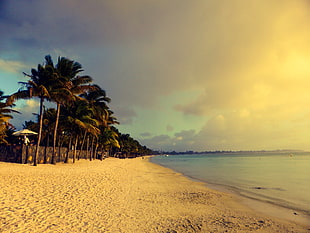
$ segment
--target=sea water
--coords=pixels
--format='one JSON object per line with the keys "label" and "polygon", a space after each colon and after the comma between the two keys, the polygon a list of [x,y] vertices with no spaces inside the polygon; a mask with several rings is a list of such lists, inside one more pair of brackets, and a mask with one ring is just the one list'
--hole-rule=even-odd
{"label": "sea water", "polygon": [[156,156],[150,159],[153,162],[172,169],[187,176],[210,184],[217,185],[246,197],[270,203],[284,207],[305,212],[308,215],[310,215],[310,153],[290,153],[286,152],[282,153],[253,152],[249,153],[244,152],[236,153],[213,153],[194,155],[184,155]]}

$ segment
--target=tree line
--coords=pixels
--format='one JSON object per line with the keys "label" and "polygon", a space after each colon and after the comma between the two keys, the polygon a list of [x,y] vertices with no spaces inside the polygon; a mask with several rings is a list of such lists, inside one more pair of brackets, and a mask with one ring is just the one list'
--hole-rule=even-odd
{"label": "tree line", "polygon": [[[38,132],[35,152],[33,160],[34,165],[37,166],[40,145],[52,146],[51,163],[56,164],[57,147],[66,146],[73,151],[73,161],[74,163],[78,155],[76,150],[91,150],[94,154],[98,151],[104,151],[113,155],[118,153],[122,156],[134,156],[150,154],[152,151],[138,142],[129,135],[120,133],[115,126],[118,122],[109,106],[111,100],[106,94],[105,90],[98,85],[93,83],[92,77],[80,73],[84,71],[81,64],[77,62],[64,57],[58,57],[57,64],[54,63],[50,55],[47,55],[43,64],[39,64],[36,69],[32,68],[30,73],[22,73],[30,79],[26,82],[19,82],[21,88],[16,92],[8,96],[4,96],[3,92],[0,90],[0,143],[8,144],[14,142],[14,137],[11,136],[15,129],[13,125],[9,123],[13,113],[17,111],[12,108],[19,99],[39,98],[39,113],[36,121],[25,121],[24,127]],[[56,108],[47,108],[45,103],[52,102],[56,104]],[[96,156],[90,156],[91,159]]]}

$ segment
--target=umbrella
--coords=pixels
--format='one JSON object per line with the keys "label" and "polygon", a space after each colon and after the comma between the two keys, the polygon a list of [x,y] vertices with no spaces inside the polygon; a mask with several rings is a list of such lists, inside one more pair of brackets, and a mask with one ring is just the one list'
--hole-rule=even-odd
{"label": "umbrella", "polygon": [[26,129],[22,129],[24,130],[17,131],[12,134],[12,135],[17,136],[26,136],[38,134],[36,132]]}

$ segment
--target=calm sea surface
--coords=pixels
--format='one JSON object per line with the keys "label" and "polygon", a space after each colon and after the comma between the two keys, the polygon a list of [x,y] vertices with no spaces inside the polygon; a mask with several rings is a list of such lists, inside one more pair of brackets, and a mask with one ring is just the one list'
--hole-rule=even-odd
{"label": "calm sea surface", "polygon": [[241,153],[188,155],[154,156],[150,161],[172,169],[189,177],[203,181],[210,184],[218,185],[244,196],[290,208],[304,211],[310,215],[310,153],[296,153],[292,154],[288,153],[247,153],[243,152]]}

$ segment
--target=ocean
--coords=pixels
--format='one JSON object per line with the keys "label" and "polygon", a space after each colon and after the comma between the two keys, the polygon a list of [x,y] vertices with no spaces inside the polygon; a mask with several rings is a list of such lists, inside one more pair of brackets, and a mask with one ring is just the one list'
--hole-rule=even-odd
{"label": "ocean", "polygon": [[280,153],[270,152],[252,152],[248,153],[244,152],[236,153],[218,153],[158,156],[152,157],[151,162],[170,168],[191,178],[213,185],[224,188],[226,190],[231,191],[245,197],[274,204],[280,206],[298,211],[302,211],[310,216],[310,152],[300,152],[296,153],[284,152]]}

